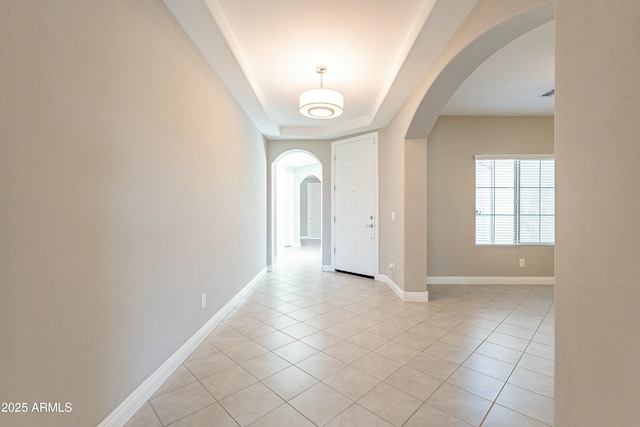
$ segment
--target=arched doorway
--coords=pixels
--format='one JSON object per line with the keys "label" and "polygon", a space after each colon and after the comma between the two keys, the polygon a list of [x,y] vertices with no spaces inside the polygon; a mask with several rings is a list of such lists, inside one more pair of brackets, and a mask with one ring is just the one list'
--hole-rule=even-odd
{"label": "arched doorway", "polygon": [[[499,49],[523,34],[553,20],[553,2],[545,1],[539,3],[497,8],[487,3],[480,2],[474,12],[474,19],[466,21],[458,30],[455,37],[446,47],[423,78],[392,123],[385,130],[384,136],[389,148],[389,158],[404,158],[404,168],[388,168],[388,182],[403,190],[404,200],[387,192],[385,204],[402,207],[401,217],[403,233],[385,233],[385,251],[381,257],[382,274],[397,282],[398,288],[405,292],[400,298],[428,298],[426,279],[429,273],[427,269],[427,168],[427,138],[448,100],[469,74]],[[388,230],[393,230],[396,226],[388,220],[382,225]]]}
{"label": "arched doorway", "polygon": [[306,150],[290,150],[283,153],[274,160],[271,166],[272,222],[271,226],[272,234],[271,244],[273,264],[285,262],[304,262],[316,265],[320,269],[322,265],[321,252],[322,218],[322,164],[316,156]]}
{"label": "arched doorway", "polygon": [[317,240],[321,239],[321,231],[322,227],[321,218],[322,205],[321,190],[321,180],[315,175],[306,176],[299,186],[300,196],[300,225],[299,229],[300,234],[301,246],[304,240]]}

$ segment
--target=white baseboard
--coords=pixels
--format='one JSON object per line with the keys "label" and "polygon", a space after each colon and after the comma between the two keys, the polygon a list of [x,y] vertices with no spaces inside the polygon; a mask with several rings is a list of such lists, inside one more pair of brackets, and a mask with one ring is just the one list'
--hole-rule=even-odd
{"label": "white baseboard", "polygon": [[331,265],[323,265],[322,267],[322,271],[327,272],[335,272],[335,270],[333,266]]}
{"label": "white baseboard", "polygon": [[401,289],[390,277],[386,275],[380,274],[381,275],[376,275],[375,280],[377,280],[386,283],[391,289],[402,301],[409,302],[428,302],[428,291],[422,292],[408,292]]}
{"label": "white baseboard", "polygon": [[427,285],[555,285],[555,277],[534,277],[488,276],[431,276],[427,278]]}
{"label": "white baseboard", "polygon": [[266,272],[272,272],[274,267],[273,264],[271,264],[266,267]]}
{"label": "white baseboard", "polygon": [[268,268],[264,268],[230,300],[202,327],[182,346],[113,411],[97,427],[122,427],[164,383],[169,377],[214,330],[237,304],[257,283],[266,272]]}

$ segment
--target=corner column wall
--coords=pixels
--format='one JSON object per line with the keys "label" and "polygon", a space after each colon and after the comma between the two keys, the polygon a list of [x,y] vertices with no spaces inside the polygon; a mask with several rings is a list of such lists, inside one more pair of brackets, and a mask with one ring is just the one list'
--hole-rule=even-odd
{"label": "corner column wall", "polygon": [[405,194],[404,201],[405,220],[404,235],[404,269],[405,275],[404,288],[405,292],[426,292],[427,262],[427,139],[408,139],[404,141],[405,151],[404,190]]}
{"label": "corner column wall", "polygon": [[636,426],[640,417],[640,371],[637,364],[640,351],[639,305],[640,299],[640,262],[640,143],[640,44],[638,40],[640,9],[634,1],[556,0],[556,120],[555,133],[557,202],[556,207],[556,359],[555,426]]}

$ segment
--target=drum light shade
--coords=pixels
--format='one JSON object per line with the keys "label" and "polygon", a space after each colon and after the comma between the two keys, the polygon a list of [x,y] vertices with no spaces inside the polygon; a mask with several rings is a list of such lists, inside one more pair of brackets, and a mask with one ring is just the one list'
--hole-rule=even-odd
{"label": "drum light shade", "polygon": [[323,88],[323,75],[327,69],[325,66],[318,66],[316,70],[320,75],[320,88],[310,89],[301,93],[299,100],[299,111],[304,116],[316,119],[329,119],[337,117],[343,113],[344,99],[343,95],[335,90],[327,89]]}
{"label": "drum light shade", "polygon": [[300,100],[299,107],[301,114],[307,117],[318,119],[325,119],[334,118],[340,116],[343,111],[344,99],[342,94],[334,90],[322,88],[305,90],[300,96]]}

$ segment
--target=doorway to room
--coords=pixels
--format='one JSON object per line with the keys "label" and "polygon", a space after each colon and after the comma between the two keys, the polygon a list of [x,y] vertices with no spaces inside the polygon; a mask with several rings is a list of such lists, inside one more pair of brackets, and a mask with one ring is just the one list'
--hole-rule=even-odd
{"label": "doorway to room", "polygon": [[295,263],[303,263],[320,269],[322,265],[321,249],[322,243],[322,163],[312,154],[303,150],[291,150],[282,154],[272,164],[273,226],[273,260],[276,265]]}

